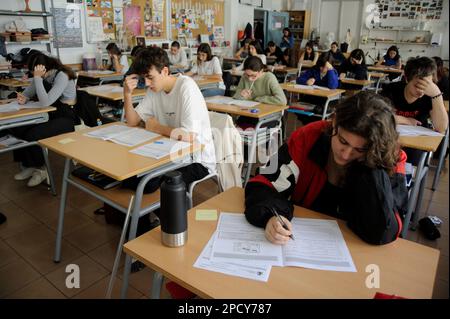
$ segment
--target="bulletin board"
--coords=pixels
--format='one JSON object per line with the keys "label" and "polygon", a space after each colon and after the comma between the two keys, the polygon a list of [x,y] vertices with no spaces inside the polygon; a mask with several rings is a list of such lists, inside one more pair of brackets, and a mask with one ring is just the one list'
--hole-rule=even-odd
{"label": "bulletin board", "polygon": [[177,39],[178,37],[195,38],[202,34],[206,34],[210,35],[214,33],[215,37],[223,36],[224,26],[224,0],[172,0],[171,11],[171,18],[172,38]]}
{"label": "bulletin board", "polygon": [[[138,8],[140,9],[140,17],[135,17],[134,21],[140,18],[140,34],[137,33],[136,21],[134,27],[134,31],[130,32],[135,36],[144,36],[149,39],[155,39],[166,38],[165,12],[166,8],[166,0],[131,0],[131,7]],[[124,8],[124,22],[128,31],[130,28],[126,25],[129,25],[131,21],[127,18],[126,14],[127,10],[127,5]]]}
{"label": "bulletin board", "polygon": [[402,0],[375,0],[375,4],[378,6],[380,17],[380,19],[384,19],[401,18],[413,20],[419,19],[434,20],[438,20],[441,18],[443,7],[443,0],[428,0],[424,1]]}
{"label": "bulletin board", "polygon": [[101,21],[101,27],[103,30],[103,34],[104,40],[114,40],[115,38],[114,20],[113,5],[113,0],[86,0],[86,14],[88,29],[87,35],[88,39],[88,42],[95,42],[99,41],[102,32],[99,30],[100,26],[100,19]]}

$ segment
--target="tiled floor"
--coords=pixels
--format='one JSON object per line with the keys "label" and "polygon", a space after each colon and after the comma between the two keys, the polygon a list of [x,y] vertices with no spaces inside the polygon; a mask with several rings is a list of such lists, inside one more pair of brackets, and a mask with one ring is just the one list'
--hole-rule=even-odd
{"label": "tiled floor", "polygon": [[[69,194],[62,247],[63,261],[56,265],[52,260],[53,256],[59,196],[53,197],[44,185],[29,189],[24,182],[14,181],[13,176],[18,171],[18,165],[12,161],[12,153],[0,154],[0,211],[7,215],[8,221],[0,227],[0,298],[104,298],[109,280],[120,231],[120,227],[106,224],[103,216],[94,215],[93,211],[102,205],[99,201],[72,187],[69,188]],[[435,169],[430,171],[421,211],[422,215],[426,214],[439,216],[444,222],[440,229],[442,237],[434,242],[424,238],[419,231],[409,232],[409,239],[439,249],[441,254],[434,290],[433,298],[449,298],[449,252],[448,248],[449,202],[448,195],[449,191],[448,160],[437,190],[433,193],[429,188]],[[130,276],[129,298],[148,298],[152,277],[152,271],[147,268]],[[80,266],[81,287],[77,289],[67,289],[65,283],[67,275],[65,267],[69,264],[76,264]],[[214,195],[217,190],[213,182],[204,182],[195,194],[195,202],[200,202]],[[57,191],[60,191],[63,161],[61,157],[51,153],[50,158],[58,186]],[[123,270],[120,267],[113,291],[113,297],[119,297]],[[167,291],[163,291],[163,297],[168,297]]]}

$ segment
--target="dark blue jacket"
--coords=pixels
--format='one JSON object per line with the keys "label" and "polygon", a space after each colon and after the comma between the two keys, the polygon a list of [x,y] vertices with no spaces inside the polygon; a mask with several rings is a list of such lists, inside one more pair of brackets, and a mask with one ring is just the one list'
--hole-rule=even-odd
{"label": "dark blue jacket", "polygon": [[325,76],[321,80],[320,76],[320,72],[317,68],[313,68],[305,71],[301,73],[296,82],[299,84],[306,85],[306,83],[310,79],[314,77],[315,81],[314,85],[322,86],[331,89],[336,89],[339,85],[339,77],[337,72],[335,69],[329,70]]}

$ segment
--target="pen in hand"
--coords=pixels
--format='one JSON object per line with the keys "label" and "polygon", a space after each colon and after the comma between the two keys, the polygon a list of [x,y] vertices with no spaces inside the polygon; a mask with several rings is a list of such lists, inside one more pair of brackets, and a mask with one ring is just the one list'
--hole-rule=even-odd
{"label": "pen in hand", "polygon": [[[276,211],[274,208],[271,208],[271,210],[273,214],[277,219],[280,224],[281,224],[283,228],[289,231],[288,227],[285,223],[281,217]],[[293,240],[295,240],[295,239],[292,233],[288,236]]]}

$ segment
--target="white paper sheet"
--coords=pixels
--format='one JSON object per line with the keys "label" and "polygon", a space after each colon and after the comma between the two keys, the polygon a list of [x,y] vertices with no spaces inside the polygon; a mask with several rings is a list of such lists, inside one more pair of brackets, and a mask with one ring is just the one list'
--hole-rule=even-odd
{"label": "white paper sheet", "polygon": [[130,151],[132,153],[143,156],[158,159],[162,158],[172,153],[176,153],[179,150],[190,146],[190,143],[180,141],[172,140],[167,138],[163,138],[154,142],[147,144],[141,146],[137,148]]}
{"label": "white paper sheet", "polygon": [[313,87],[311,86],[305,85],[295,84],[294,87],[296,89],[311,90],[313,90]]}
{"label": "white paper sheet", "polygon": [[248,264],[282,266],[282,252],[280,246],[270,243],[265,237],[264,230],[248,223],[243,214],[235,214],[223,212],[220,215],[215,238],[211,257],[212,261],[229,262],[234,262]]}
{"label": "white paper sheet", "polygon": [[235,105],[242,107],[254,107],[260,104],[260,102],[246,100],[242,100],[234,99],[233,98],[220,96],[221,97],[213,97],[206,100],[207,102],[212,103],[218,104]]}
{"label": "white paper sheet", "polygon": [[400,136],[443,136],[443,134],[421,126],[403,125],[397,125],[396,129]]}
{"label": "white paper sheet", "polygon": [[117,135],[122,134],[133,129],[133,128],[125,126],[126,125],[110,125],[112,126],[103,127],[84,134],[86,136],[95,138],[99,138],[105,140],[113,138]]}
{"label": "white paper sheet", "polygon": [[271,265],[264,265],[260,266],[256,265],[243,264],[228,262],[216,262],[211,260],[211,255],[214,238],[216,233],[214,233],[203,250],[198,258],[194,264],[194,267],[207,270],[221,273],[229,275],[241,277],[259,281],[267,282],[270,274],[271,269]]}
{"label": "white paper sheet", "polygon": [[101,86],[94,87],[90,89],[91,91],[96,92],[101,92],[118,93],[123,92],[123,88],[119,86],[114,85],[99,85]]}
{"label": "white paper sheet", "polygon": [[135,128],[129,127],[122,125],[112,125],[107,127],[101,128],[84,134],[85,136],[107,140],[122,145],[129,147],[132,147],[160,136],[160,135],[146,130],[142,128]]}
{"label": "white paper sheet", "polygon": [[272,244],[265,238],[264,229],[255,227],[247,222],[243,214],[234,214],[222,212],[220,215],[210,259],[215,262],[230,262],[244,264],[282,266],[294,266],[314,269],[334,271],[353,272],[357,271],[337,223],[333,220],[328,220],[297,218],[292,218],[293,233],[295,240],[291,240],[284,246]]}
{"label": "white paper sheet", "polygon": [[14,112],[18,111],[22,109],[39,108],[44,108],[47,106],[43,106],[38,102],[28,102],[25,104],[20,104],[16,101],[11,102],[6,104],[0,105],[0,113],[10,112]]}
{"label": "white paper sheet", "polygon": [[0,145],[7,147],[20,144],[27,142],[26,141],[18,139],[15,137],[9,134],[2,137],[0,137]]}

